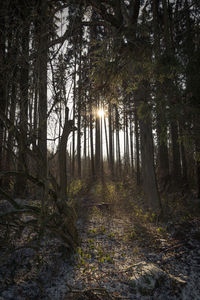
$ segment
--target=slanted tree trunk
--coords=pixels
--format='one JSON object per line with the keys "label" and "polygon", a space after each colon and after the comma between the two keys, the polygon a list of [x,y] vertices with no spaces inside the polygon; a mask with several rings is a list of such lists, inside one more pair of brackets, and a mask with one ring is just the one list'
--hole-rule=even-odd
{"label": "slanted tree trunk", "polygon": [[109,165],[109,152],[108,139],[107,128],[107,124],[105,116],[104,117],[104,127],[105,135],[106,147],[107,159]]}
{"label": "slanted tree trunk", "polygon": [[59,237],[65,242],[66,242],[70,249],[75,251],[78,245],[79,241],[78,234],[76,226],[76,214],[73,208],[68,204],[67,199],[68,201],[67,194],[67,150],[66,152],[68,138],[70,133],[74,130],[76,130],[73,120],[68,120],[68,116],[69,110],[66,105],[65,112],[65,120],[63,130],[58,148],[59,164],[60,189],[57,195],[56,204],[58,211],[59,212],[55,212],[53,217],[50,221],[50,227],[51,231],[53,231],[55,235]]}
{"label": "slanted tree trunk", "polygon": [[66,106],[65,113],[65,120],[63,130],[60,141],[59,146],[59,160],[60,188],[60,198],[62,201],[66,201],[67,199],[67,151],[67,143],[69,135],[75,128],[73,124],[73,120],[68,120],[68,116],[69,110]]}

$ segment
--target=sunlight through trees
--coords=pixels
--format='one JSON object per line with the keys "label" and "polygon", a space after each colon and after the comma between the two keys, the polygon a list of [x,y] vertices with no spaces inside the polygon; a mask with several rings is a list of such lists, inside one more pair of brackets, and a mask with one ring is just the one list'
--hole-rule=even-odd
{"label": "sunlight through trees", "polygon": [[[28,210],[31,215],[36,214],[40,233],[47,227],[54,231],[59,223],[59,233],[72,248],[77,245],[78,240],[75,223],[76,217],[70,206],[69,192],[71,183],[77,179],[95,181],[99,179],[103,182],[108,178],[118,181],[132,179],[136,186],[144,192],[144,203],[151,210],[160,216],[163,210],[162,195],[171,191],[191,191],[200,198],[200,124],[199,119],[200,71],[199,4],[193,0],[177,1],[156,0],[150,1],[93,1],[51,1],[47,0],[29,1],[3,1],[0,10],[0,193],[15,209]],[[39,205],[20,207],[15,200],[17,197],[39,199]],[[64,229],[59,222],[59,214],[67,215],[71,222],[65,223]]]}

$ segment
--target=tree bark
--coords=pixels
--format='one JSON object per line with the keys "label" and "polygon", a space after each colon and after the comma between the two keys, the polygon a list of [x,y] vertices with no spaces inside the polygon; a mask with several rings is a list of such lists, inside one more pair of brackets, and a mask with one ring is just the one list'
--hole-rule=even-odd
{"label": "tree bark", "polygon": [[153,143],[152,130],[151,121],[150,117],[146,117],[145,119],[140,119],[139,123],[140,125],[141,148],[142,168],[143,179],[143,183],[145,194],[147,199],[148,207],[157,213],[160,213],[161,208],[161,204],[159,195],[158,191],[156,178],[154,166],[154,156]]}
{"label": "tree bark", "polygon": [[113,152],[113,140],[112,123],[112,110],[111,105],[109,102],[108,109],[108,115],[109,131],[109,154],[110,166],[110,170],[112,177],[114,174],[114,169]]}
{"label": "tree bark", "polygon": [[172,120],[170,126],[171,124],[171,131],[172,149],[172,159],[173,157],[172,166],[172,173],[173,177],[172,177],[174,184],[180,184],[181,178],[181,173],[180,154],[180,150],[178,138],[179,138],[178,129],[178,125],[176,120]]}
{"label": "tree bark", "polygon": [[47,73],[48,51],[48,4],[47,0],[40,0],[40,5],[38,9],[39,16],[38,27],[39,33],[38,31],[39,36],[38,55],[38,66],[39,88],[39,101],[38,106],[39,118],[38,141],[38,145],[41,156],[40,162],[38,168],[39,172],[39,176],[42,180],[47,178],[47,173]]}
{"label": "tree bark", "polygon": [[183,131],[184,126],[183,122],[179,122],[179,126],[180,140],[181,156],[182,175],[182,179],[183,183],[185,186],[186,187],[188,187],[188,176],[187,172],[188,168],[187,164],[186,153],[184,142],[184,138]]}
{"label": "tree bark", "polygon": [[[169,105],[172,116],[170,123],[171,136],[172,146],[172,156],[173,160],[172,171],[172,179],[175,185],[180,184],[181,174],[181,170],[180,151],[178,139],[179,136],[178,131],[177,117],[175,113],[174,112],[174,108],[172,102],[171,104],[172,99],[176,97],[177,96],[175,90],[175,75],[173,75],[173,79],[169,78],[165,78],[165,85],[168,90],[168,97]],[[162,2],[164,14],[163,19],[164,17],[164,33],[165,51],[165,55],[169,56],[168,57],[168,58],[172,58],[175,54],[174,55],[174,50],[172,46],[172,41],[170,31],[170,23],[168,7],[167,2],[166,0],[162,0]]]}
{"label": "tree bark", "polygon": [[120,146],[119,133],[120,129],[119,124],[119,114],[117,106],[115,104],[115,115],[116,121],[115,119],[116,125],[116,152],[117,168],[117,173],[120,178],[121,175],[122,168],[121,165],[121,153]]}
{"label": "tree bark", "polygon": [[28,123],[28,106],[29,98],[28,100],[29,82],[29,64],[28,60],[29,54],[29,29],[30,25],[29,20],[29,10],[25,7],[21,7],[22,12],[21,13],[23,20],[23,32],[21,33],[22,37],[21,42],[22,54],[21,58],[20,79],[20,126],[21,138],[19,143],[18,160],[18,170],[22,175],[17,176],[16,180],[15,191],[15,196],[26,196],[27,192],[28,192],[27,187],[27,183],[26,176],[23,175],[23,172],[27,170],[27,158],[26,149],[27,145]]}
{"label": "tree bark", "polygon": [[80,59],[79,64],[79,83],[78,100],[77,107],[78,113],[77,128],[77,154],[78,172],[78,177],[81,178],[81,117],[82,99],[82,85],[81,81],[82,75],[82,58],[81,49],[82,45],[80,45],[80,49],[79,58]]}
{"label": "tree bark", "polygon": [[131,160],[131,174],[133,178],[134,172],[134,162],[133,149],[134,145],[133,144],[133,128],[132,121],[133,123],[132,116],[132,112],[130,112],[130,118],[129,116],[130,120],[130,144]]}
{"label": "tree bark", "polygon": [[93,138],[93,122],[92,109],[91,98],[90,100],[90,144],[91,160],[91,173],[92,177],[95,177],[95,171],[94,156]]}
{"label": "tree bark", "polygon": [[71,131],[75,130],[74,124],[73,120],[68,120],[68,116],[69,110],[66,106],[65,113],[65,120],[63,130],[60,141],[59,146],[59,171],[60,177],[60,197],[61,201],[66,201],[67,199],[67,151],[67,143],[69,135],[71,132]]}
{"label": "tree bark", "polygon": [[[0,14],[0,112],[5,115],[6,103],[6,83],[5,85],[6,79],[6,75],[5,77],[6,72],[5,51],[6,44],[5,31],[5,19],[6,15],[5,13],[6,1],[4,0],[2,4],[1,3]],[[3,120],[0,119],[0,171],[4,170],[3,169],[3,148],[4,124]],[[2,180],[0,178],[0,185],[2,184]]]}
{"label": "tree bark", "polygon": [[[156,127],[157,125],[158,148],[158,168],[159,182],[160,190],[163,192],[169,182],[169,160],[168,156],[167,137],[166,115],[165,110],[166,112],[165,106],[166,108],[165,99],[165,95],[161,91],[163,90],[163,86],[159,80],[160,74],[161,76],[159,69],[158,69],[155,76],[156,92],[155,90],[156,110],[157,115],[156,118],[157,122]],[[152,6],[153,14],[154,41],[155,64],[158,64],[160,57],[161,52],[160,41],[159,13],[158,12],[160,0],[153,0]]]}
{"label": "tree bark", "polygon": [[108,141],[107,128],[107,124],[105,116],[104,117],[104,127],[105,135],[106,147],[107,159],[109,165],[109,150]]}
{"label": "tree bark", "polygon": [[194,117],[194,126],[195,144],[195,148],[196,166],[196,175],[197,193],[199,200],[200,198],[200,137],[199,139],[200,128],[199,119],[199,115],[196,114]]}
{"label": "tree bark", "polygon": [[[96,140],[95,145],[95,165],[96,175],[99,175],[100,167],[100,119],[96,113],[96,132],[95,136]],[[99,109],[99,102],[97,101],[96,111],[97,110]]]}
{"label": "tree bark", "polygon": [[140,173],[140,150],[139,133],[139,129],[138,122],[137,109],[135,104],[134,110],[134,114],[135,136],[135,144],[136,160],[136,181],[138,186],[140,185],[141,181],[140,176],[141,178]]}
{"label": "tree bark", "polygon": [[[75,54],[73,55],[75,55],[74,70],[74,76],[73,81],[74,79],[73,97],[73,118],[75,124],[75,119],[76,102],[76,65],[77,61],[76,46],[74,50]],[[72,142],[72,177],[74,177],[75,173],[75,131],[73,131]],[[75,125],[74,123],[74,127]]]}

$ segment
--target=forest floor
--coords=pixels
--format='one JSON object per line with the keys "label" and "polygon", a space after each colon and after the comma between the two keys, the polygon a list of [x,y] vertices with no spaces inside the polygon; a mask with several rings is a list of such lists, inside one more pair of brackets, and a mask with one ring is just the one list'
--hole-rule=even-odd
{"label": "forest floor", "polygon": [[133,191],[126,192],[122,189],[116,189],[115,184],[109,184],[103,187],[99,184],[91,187],[87,194],[79,195],[76,206],[78,211],[78,227],[82,243],[73,257],[69,257],[65,247],[55,239],[45,239],[40,250],[28,249],[20,249],[0,261],[0,300],[49,300],[77,300],[142,299],[146,300],[155,299],[171,299],[196,300],[200,299],[200,215],[198,205],[188,203],[183,207],[182,199],[174,204],[168,202],[168,213],[172,217],[158,223],[154,214],[150,214],[143,210],[139,195]]}

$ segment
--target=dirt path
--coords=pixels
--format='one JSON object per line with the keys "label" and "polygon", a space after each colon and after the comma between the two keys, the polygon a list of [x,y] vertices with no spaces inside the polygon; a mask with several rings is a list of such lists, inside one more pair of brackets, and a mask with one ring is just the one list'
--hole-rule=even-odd
{"label": "dirt path", "polygon": [[80,203],[80,216],[78,223],[81,239],[81,245],[72,259],[68,257],[65,247],[56,240],[45,240],[39,252],[32,249],[22,249],[9,256],[0,266],[0,300],[46,300],[50,299],[59,300],[92,300],[127,299],[132,300],[137,299],[148,300],[152,299],[168,300],[179,299],[188,300],[192,299],[196,300],[200,299],[200,289],[199,285],[200,273],[200,219],[194,219],[185,223],[173,225],[169,231],[163,226],[156,225],[152,222],[138,209],[133,212],[131,207],[124,208],[119,206],[114,208],[110,205],[90,195]]}
{"label": "dirt path", "polygon": [[[100,205],[98,200],[96,201],[89,199],[90,206],[86,200],[85,205],[88,218],[84,221],[80,219],[79,224],[82,242],[77,254],[76,277],[77,282],[84,289],[88,290],[95,289],[106,290],[109,295],[99,296],[99,299],[189,299],[200,299],[200,290],[198,286],[200,266],[200,234],[200,220],[194,220],[181,227],[175,226],[169,234],[164,227],[160,227],[150,222],[141,212],[134,214],[130,213],[130,207],[128,213],[124,213],[123,208],[111,211],[110,206],[104,203]],[[92,299],[91,295],[84,294],[84,297],[79,299]],[[147,283],[147,289],[144,281],[147,279],[154,282]],[[152,268],[150,272],[150,277],[147,276],[149,266]],[[69,293],[65,299],[72,295]]]}

